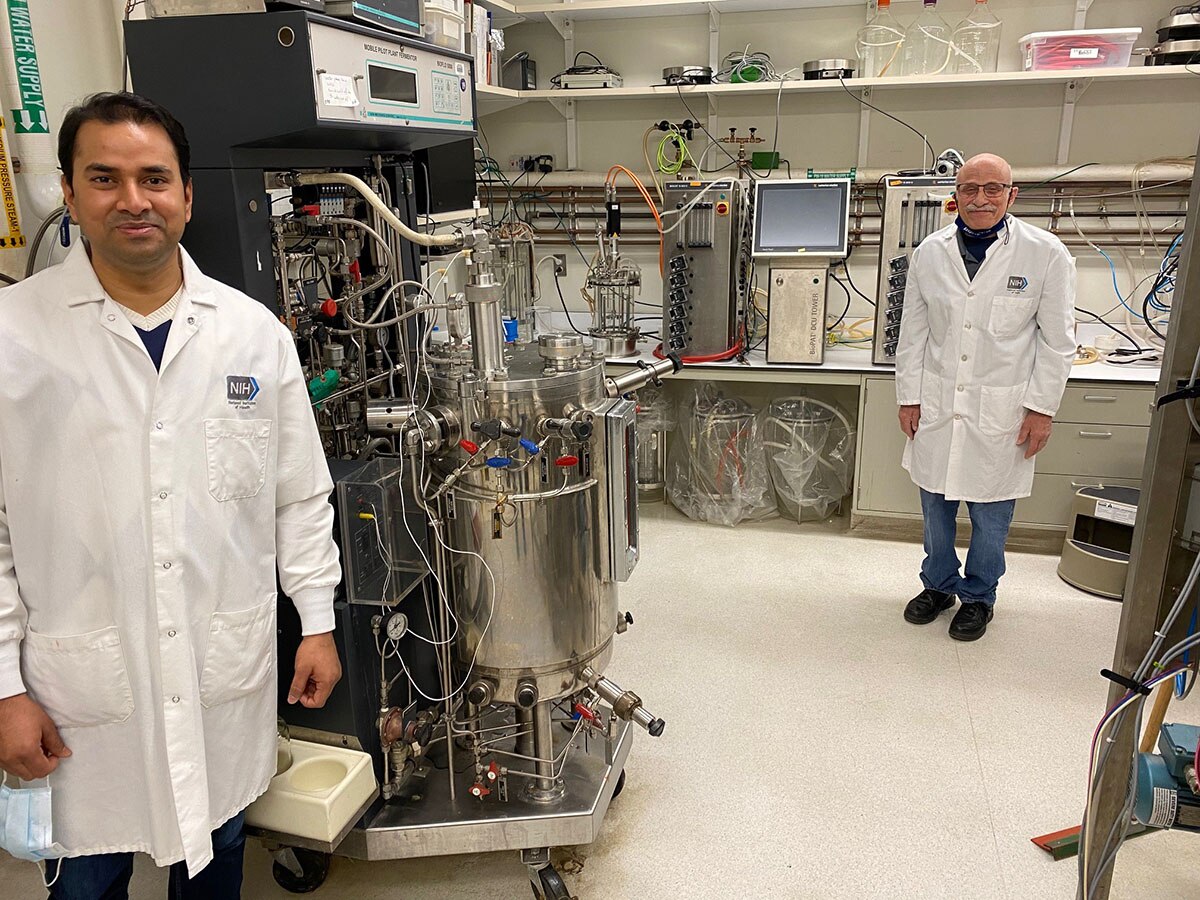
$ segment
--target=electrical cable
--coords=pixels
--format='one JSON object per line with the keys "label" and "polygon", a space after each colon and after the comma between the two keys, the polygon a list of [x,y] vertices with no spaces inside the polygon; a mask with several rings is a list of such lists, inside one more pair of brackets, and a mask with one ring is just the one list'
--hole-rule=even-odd
{"label": "electrical cable", "polygon": [[587,336],[587,334],[576,327],[573,321],[562,292],[557,271],[555,271],[554,276],[555,286],[563,309],[567,319],[568,323],[574,332],[582,336]]}
{"label": "electrical cable", "polygon": [[1124,332],[1109,323],[1100,315],[1091,311],[1076,306],[1074,308],[1075,312],[1090,316],[1129,342],[1135,348],[1136,352],[1145,352],[1146,348],[1142,348],[1134,339]]}
{"label": "electrical cable", "polygon": [[829,276],[839,287],[846,296],[846,304],[841,314],[833,324],[832,326],[827,326],[825,331],[830,332],[836,330],[840,324],[844,321],[849,311],[852,301],[852,297],[846,285],[830,271]]}
{"label": "electrical cable", "polygon": [[914,133],[920,138],[929,152],[931,161],[937,161],[937,156],[926,136],[920,133],[912,126],[895,116],[875,106],[864,99],[854,94],[847,86],[843,78],[839,75],[838,79],[839,83],[845,92],[859,103],[871,109],[900,124]]}

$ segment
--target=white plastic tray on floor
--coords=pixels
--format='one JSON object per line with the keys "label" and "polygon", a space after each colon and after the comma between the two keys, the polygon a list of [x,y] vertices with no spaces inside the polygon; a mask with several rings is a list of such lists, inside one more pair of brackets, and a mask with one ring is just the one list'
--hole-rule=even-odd
{"label": "white plastic tray on floor", "polygon": [[332,852],[354,825],[377,795],[377,785],[369,754],[358,751],[291,739],[292,764],[275,775],[266,793],[246,810],[246,822],[252,833],[287,844]]}

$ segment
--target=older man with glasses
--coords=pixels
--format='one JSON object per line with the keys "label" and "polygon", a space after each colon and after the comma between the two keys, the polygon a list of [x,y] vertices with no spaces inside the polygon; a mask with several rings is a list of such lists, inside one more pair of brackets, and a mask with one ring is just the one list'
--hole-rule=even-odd
{"label": "older man with glasses", "polygon": [[[997,586],[1005,570],[1004,550],[1016,500],[1031,494],[1035,456],[1050,439],[1052,419],[1062,398],[1076,345],[1074,333],[1075,262],[1058,238],[1009,214],[1018,194],[1008,162],[997,156],[983,153],[967,161],[956,176],[957,221],[927,238],[912,254],[895,368],[900,427],[908,438],[903,463],[920,490],[924,523],[923,591],[906,605],[903,617],[912,624],[928,624],[962,600],[948,630],[951,638],[970,642],[983,636],[993,615]],[[963,572],[955,546],[957,515],[961,501],[966,502],[973,530]]]}

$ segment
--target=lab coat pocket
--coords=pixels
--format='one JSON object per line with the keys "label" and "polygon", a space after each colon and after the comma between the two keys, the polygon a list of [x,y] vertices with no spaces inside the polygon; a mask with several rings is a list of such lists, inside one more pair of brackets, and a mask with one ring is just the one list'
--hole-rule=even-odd
{"label": "lab coat pocket", "polygon": [[938,421],[942,415],[942,379],[938,376],[933,375],[928,372],[923,372],[920,395],[921,421],[928,424]]}
{"label": "lab coat pocket", "polygon": [[991,436],[1015,435],[1020,426],[1024,409],[1022,403],[1026,389],[1024,385],[1009,387],[985,387],[981,388],[979,426],[982,433]]}
{"label": "lab coat pocket", "polygon": [[118,628],[110,626],[100,630],[79,635],[53,637],[27,630],[22,645],[22,671],[30,696],[41,705],[59,728],[82,727],[119,723],[128,720],[134,711],[134,701]]}
{"label": "lab coat pocket", "polygon": [[995,297],[992,302],[989,324],[990,331],[995,335],[1001,337],[1015,335],[1033,318],[1036,300],[1031,298],[1000,295]]}
{"label": "lab coat pocket", "polygon": [[273,593],[267,602],[249,609],[231,612],[216,612],[212,616],[200,688],[201,703],[207,709],[259,691],[275,673],[276,598]]}
{"label": "lab coat pocket", "polygon": [[210,494],[219,502],[255,497],[265,484],[268,451],[272,424],[270,420],[206,419],[204,423],[206,453]]}

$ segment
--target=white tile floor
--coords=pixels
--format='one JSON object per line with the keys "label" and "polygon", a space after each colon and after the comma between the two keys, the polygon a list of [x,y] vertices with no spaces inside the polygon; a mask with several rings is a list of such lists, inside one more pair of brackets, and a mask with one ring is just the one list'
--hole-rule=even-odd
{"label": "white tile floor", "polygon": [[[622,596],[637,623],[619,642],[611,674],[670,724],[661,740],[639,736],[629,763],[627,789],[612,807],[599,842],[577,850],[583,870],[567,880],[581,900],[648,900],[652,898],[888,898],[892,900],[1070,900],[1074,895],[1075,863],[1051,861],[1029,838],[1077,823],[1081,808],[1087,742],[1106,695],[1097,671],[1111,661],[1120,605],[1075,591],[1055,577],[1056,557],[1012,554],[995,620],[984,640],[964,646],[947,638],[948,616],[922,629],[901,620],[903,603],[916,592],[920,547],[776,522],[730,529],[693,523],[659,505],[644,509],[644,559]],[[328,882],[315,896],[327,900],[526,899],[529,885],[513,853],[391,863],[336,861]],[[1170,833],[1141,837],[1127,846],[1118,862],[1114,900],[1183,900],[1200,896],[1200,878],[1194,865],[1200,836]],[[267,854],[252,846],[247,858],[246,899],[290,897],[274,885]],[[0,897],[40,898],[33,866],[0,859]],[[140,864],[132,897],[163,898],[162,873]],[[1170,718],[1200,722],[1200,702],[1175,706]]]}

